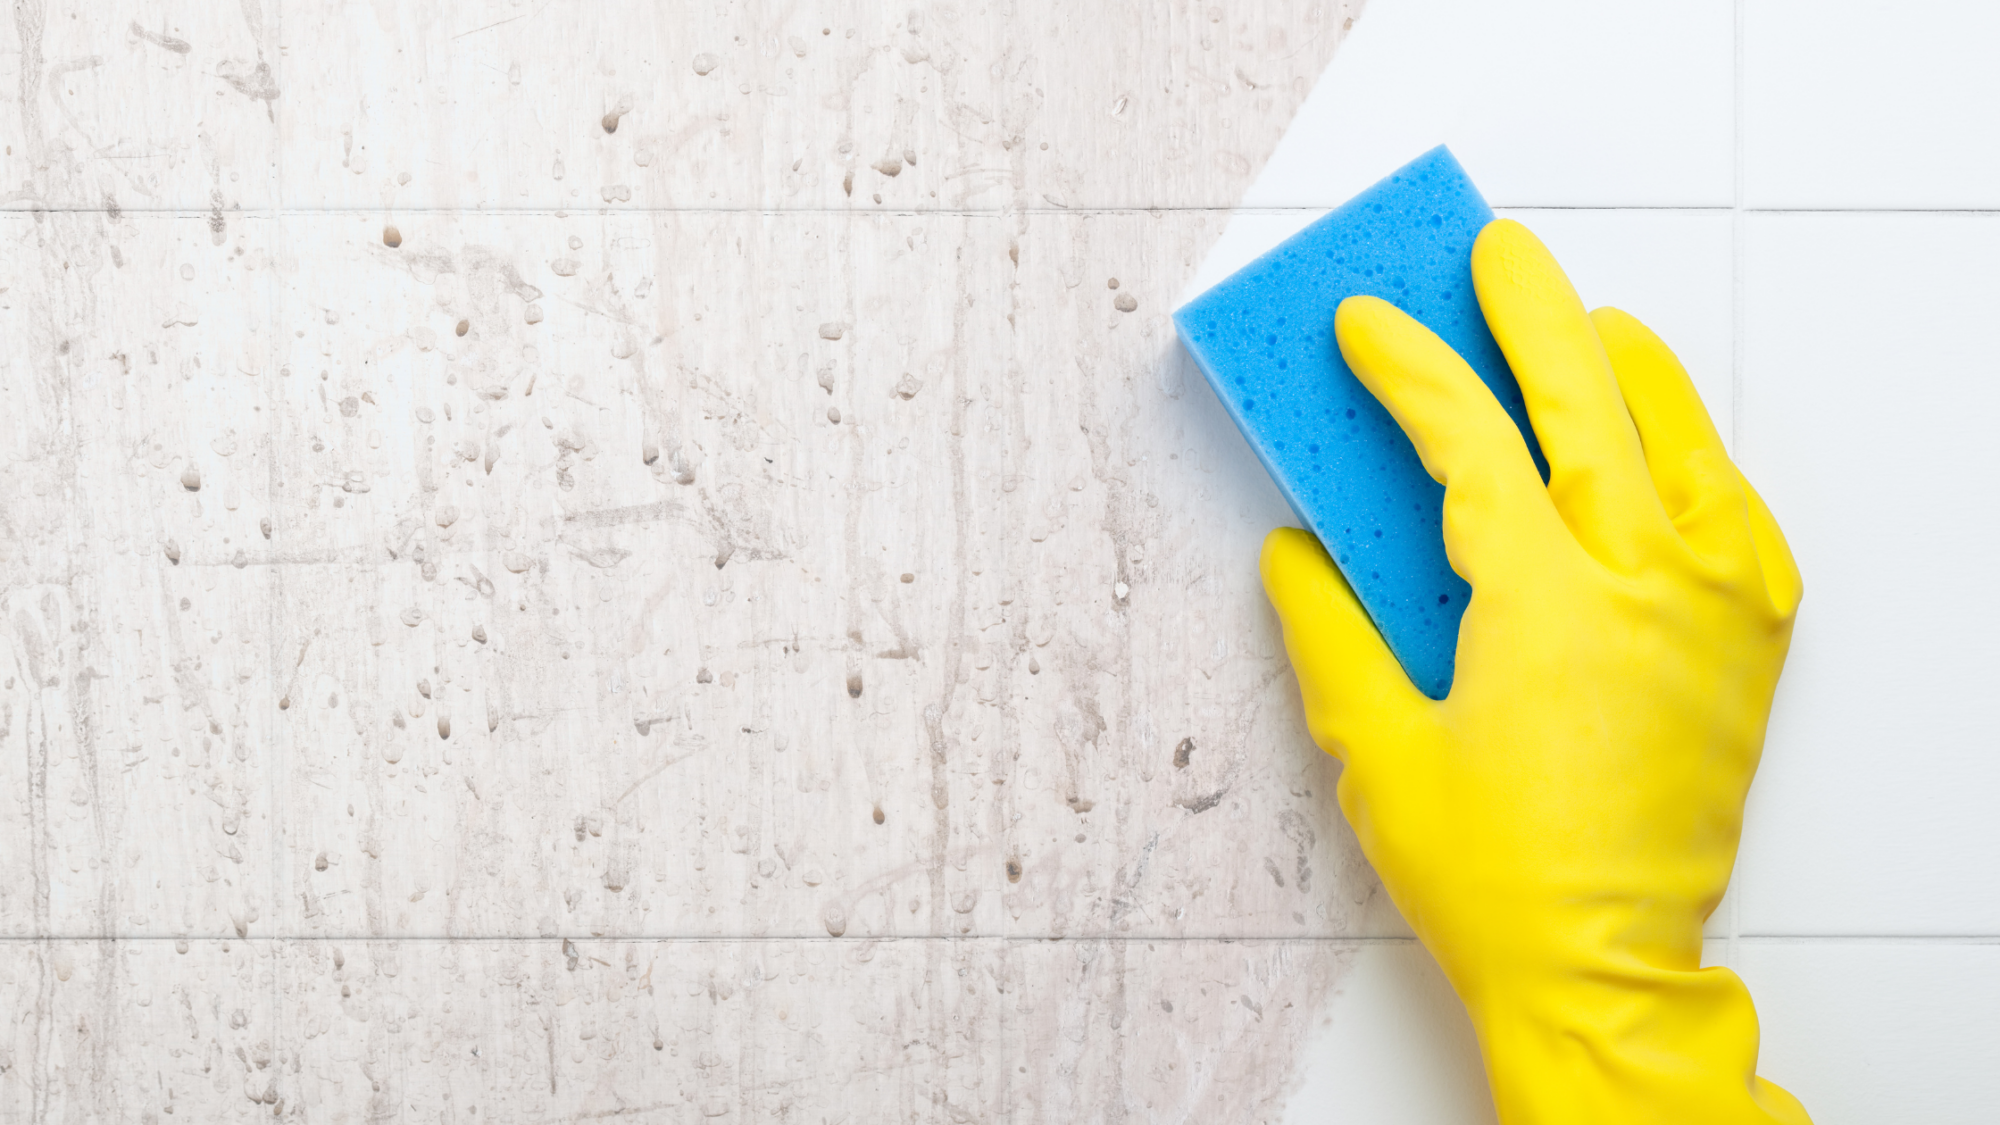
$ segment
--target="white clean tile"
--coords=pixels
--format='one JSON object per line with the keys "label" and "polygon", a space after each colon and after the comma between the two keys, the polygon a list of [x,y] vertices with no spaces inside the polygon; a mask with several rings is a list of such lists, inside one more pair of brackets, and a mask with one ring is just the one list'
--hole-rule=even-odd
{"label": "white clean tile", "polygon": [[1878,1122],[1922,1122],[1926,1125],[1970,1125],[1992,1121],[2000,1096],[2000,1018],[2000,945],[1932,942],[1750,942],[1739,943],[1734,965],[1755,998],[1762,1033],[1758,1073],[1798,1096],[1817,1125],[1871,1125]]}
{"label": "white clean tile", "polygon": [[1371,0],[1243,202],[1246,207],[1333,206],[1440,142],[1449,145],[1493,203],[1517,206],[1728,206],[1733,198],[1733,14],[1731,0],[1695,0],[1670,7],[1556,0],[1532,4],[1497,4],[1486,0]]}
{"label": "white clean tile", "polygon": [[1989,491],[1998,460],[1991,422],[2000,411],[2000,369],[1987,325],[2000,298],[2000,217],[1904,215],[1752,216],[1746,223],[1745,362],[1738,459],[1780,519],[1803,570],[1806,595],[1751,805],[1740,866],[1744,934],[1968,934],[2000,931],[2000,822],[1990,807],[2000,784],[1990,689],[2000,671],[2000,595],[1992,578],[1992,560],[2000,549],[2000,511]]}
{"label": "white clean tile", "polygon": [[1640,319],[1664,339],[1687,368],[1725,441],[1731,435],[1734,331],[1732,218],[1726,213],[1617,210],[1514,209],[1501,213],[1528,226],[1551,250],[1589,308],[1612,305]]}
{"label": "white clean tile", "polygon": [[1992,65],[1993,43],[2000,38],[2000,6],[1963,0],[1912,0],[1887,9],[1866,0],[1752,0],[1745,4],[1744,41],[1745,194],[1749,206],[1779,208],[1989,208],[2000,204],[2000,69]]}
{"label": "white clean tile", "polygon": [[1496,1120],[1475,1035],[1466,1013],[1430,954],[1414,940],[1368,944],[1358,949],[1313,1036],[1302,1046],[1298,1064],[1298,1087],[1284,1110],[1287,1125],[1335,1121],[1408,1125],[1469,1125]]}

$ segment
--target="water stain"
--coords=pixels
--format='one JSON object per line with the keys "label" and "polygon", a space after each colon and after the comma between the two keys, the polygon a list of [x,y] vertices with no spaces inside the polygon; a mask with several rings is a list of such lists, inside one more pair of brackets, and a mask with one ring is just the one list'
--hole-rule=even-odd
{"label": "water stain", "polygon": [[135,21],[130,24],[130,33],[135,37],[177,54],[186,55],[191,52],[191,44],[184,40],[161,33],[153,33]]}
{"label": "water stain", "polygon": [[1193,814],[1200,814],[1216,807],[1228,792],[1226,788],[1211,793],[1181,800],[1176,802]]}
{"label": "water stain", "polygon": [[217,65],[217,74],[240,94],[255,100],[272,101],[281,95],[275,82],[269,64],[261,60],[253,64],[246,60],[226,59]]}

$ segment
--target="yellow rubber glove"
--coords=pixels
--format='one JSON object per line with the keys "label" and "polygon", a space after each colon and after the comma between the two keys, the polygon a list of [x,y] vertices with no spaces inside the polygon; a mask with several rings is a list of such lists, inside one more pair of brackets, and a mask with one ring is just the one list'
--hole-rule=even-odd
{"label": "yellow rubber glove", "polygon": [[1474,587],[1459,633],[1455,682],[1447,700],[1430,701],[1411,684],[1316,538],[1295,528],[1273,531],[1263,548],[1262,577],[1281,619],[1314,740],[1345,763],[1338,799],[1391,897],[1452,982],[1476,1026],[1500,1119],[1508,1125],[1720,1125],[1809,1121],[1797,1099],[1755,1075],[1758,1029],[1747,989],[1729,969],[1700,967],[1702,923],[1724,895],[1802,583],[1770,511],[1732,464],[1685,371],[1663,342],[1622,311],[1587,312],[1551,255],[1522,225],[1503,219],[1484,229],[1471,256],[1479,305],[1520,383],[1552,476],[1545,487],[1517,430],[1471,369],[1433,333],[1382,300],[1356,296],[1338,307],[1335,328],[1343,357],[1411,438],[1430,474],[1445,485],[1444,536],[1452,567]]}

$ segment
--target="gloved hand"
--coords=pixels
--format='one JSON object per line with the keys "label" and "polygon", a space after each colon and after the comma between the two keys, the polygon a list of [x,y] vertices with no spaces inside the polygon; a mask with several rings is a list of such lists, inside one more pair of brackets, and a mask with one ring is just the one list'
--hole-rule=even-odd
{"label": "gloved hand", "polygon": [[1428,700],[1409,681],[1317,539],[1295,528],[1273,531],[1263,548],[1262,577],[1283,627],[1314,740],[1344,762],[1338,799],[1389,894],[1450,979],[1475,1024],[1501,1121],[1513,1125],[1716,1125],[1809,1121],[1797,1099],[1755,1075],[1758,1024],[1745,987],[1727,968],[1700,968],[1702,923],[1723,896],[1738,846],[1742,813],[1803,587],[1773,516],[1730,460],[1684,369],[1661,341],[1629,315],[1608,308],[1589,315],[1549,252],[1520,224],[1502,219],[1481,232],[1471,259],[1479,305],[1519,381],[1552,475],[1545,487],[1517,430],[1469,367],[1431,332],[1381,299],[1352,297],[1337,309],[1336,334],[1344,358],[1410,436],[1430,474],[1445,485],[1444,535],[1451,564],[1474,588],[1458,639],[1456,678],[1447,700]]}

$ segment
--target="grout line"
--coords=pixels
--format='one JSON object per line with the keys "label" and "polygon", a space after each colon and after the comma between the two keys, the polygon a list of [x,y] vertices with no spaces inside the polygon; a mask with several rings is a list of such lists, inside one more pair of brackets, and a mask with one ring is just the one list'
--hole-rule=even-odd
{"label": "grout line", "polygon": [[[283,425],[281,380],[276,376],[284,364],[284,263],[290,249],[285,237],[283,161],[273,158],[267,178],[272,228],[269,238],[276,251],[276,268],[263,270],[272,315],[268,376],[264,381],[273,428]],[[270,773],[271,910],[284,910],[287,878],[285,798],[289,790],[287,767],[296,746],[287,724],[273,717],[278,748]],[[267,629],[271,682],[278,692],[284,668],[283,592],[287,567],[272,566],[270,579],[271,597]],[[289,80],[285,68],[283,2],[274,5],[273,68],[278,89],[288,88]],[[271,973],[271,1010],[282,1038],[286,1037],[285,964],[281,957]],[[270,450],[266,502],[267,512],[279,513],[280,464],[275,450]],[[274,699],[263,703],[268,716],[277,716]]]}
{"label": "grout line", "polygon": [[1910,935],[1846,935],[1766,933],[1741,934],[1737,940],[1748,943],[1793,944],[1806,944],[1840,942],[1862,942],[1886,944],[1931,945],[1946,944],[2000,944],[2000,935],[1970,933],[1964,934]]}
{"label": "grout line", "polygon": [[[45,943],[154,943],[181,942],[211,944],[243,943],[304,943],[517,944],[653,943],[662,944],[769,944],[785,943],[862,944],[893,942],[1053,944],[1066,942],[1172,944],[1239,944],[1280,942],[1359,946],[1418,945],[1418,938],[1403,936],[1260,935],[1002,934],[845,936],[836,938],[823,934],[737,936],[719,935],[608,935],[575,933],[544,936],[498,935],[462,935],[278,934],[241,937],[232,933],[201,936],[139,935],[126,936],[80,933],[40,936],[0,935],[0,948]],[[2000,934],[1941,934],[1933,935],[1768,933],[1703,939],[1738,944],[1813,944],[1864,943],[1902,945],[2000,945]]]}
{"label": "grout line", "polygon": [[614,935],[569,933],[545,936],[489,935],[274,934],[243,937],[232,933],[187,936],[153,934],[125,936],[81,933],[44,936],[0,935],[0,947],[51,942],[209,943],[258,942],[312,943],[316,942],[440,944],[538,944],[627,942],[632,943],[710,944],[840,943],[863,944],[902,942],[1054,944],[1063,942],[1196,943],[1304,942],[1349,945],[1416,945],[1417,938],[1404,936],[1254,935],[1169,935],[1095,934],[1053,935],[1041,934],[851,935],[835,938],[823,933],[814,934],[738,936],[689,934],[676,935],[646,934]]}
{"label": "grout line", "polygon": [[[1745,155],[1744,146],[1744,0],[1733,0],[1732,177],[1731,242],[1732,251],[1731,422],[1728,453],[1731,459],[1740,463],[1743,392],[1743,340],[1744,314],[1743,251]],[[1743,888],[1732,867],[1733,894],[1729,895],[1725,963],[1735,966],[1742,936],[1741,919]]]}
{"label": "grout line", "polygon": [[[658,215],[754,215],[770,217],[817,216],[916,218],[956,217],[997,219],[1013,214],[1086,216],[1160,214],[1216,214],[1226,216],[1287,216],[1323,214],[1346,201],[1325,204],[1244,208],[1215,205],[1168,206],[1141,204],[1102,207],[982,209],[882,209],[783,207],[686,207],[571,208],[555,207],[396,207],[395,214],[417,216],[601,218]],[[1734,215],[1863,216],[1879,215],[1971,217],[2000,216],[2000,208],[1866,207],[1755,207],[1743,205],[1645,205],[1623,204],[1584,205],[1489,202],[1492,210]],[[386,209],[358,207],[316,207],[286,208],[277,202],[245,213],[277,219],[306,216],[382,217]],[[0,208],[0,215],[109,215],[107,207]],[[209,209],[190,207],[120,207],[120,215],[162,215],[206,220]]]}

